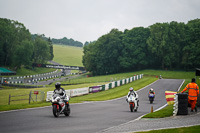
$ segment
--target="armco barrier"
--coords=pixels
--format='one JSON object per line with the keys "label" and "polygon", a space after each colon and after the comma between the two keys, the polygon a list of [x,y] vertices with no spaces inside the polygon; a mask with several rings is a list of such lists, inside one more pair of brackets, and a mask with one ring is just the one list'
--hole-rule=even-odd
{"label": "armco barrier", "polygon": [[127,78],[126,81],[126,83],[130,83],[129,80],[129,78]]}
{"label": "armco barrier", "polygon": [[108,90],[109,88],[109,84],[105,84],[105,90]]}
{"label": "armco barrier", "polygon": [[125,79],[122,80],[122,85],[126,84],[125,83]]}
{"label": "armco barrier", "polygon": [[109,89],[113,88],[112,87],[112,83],[109,83]]}
{"label": "armco barrier", "polygon": [[122,84],[122,80],[120,80],[120,87]]}
{"label": "armco barrier", "polygon": [[115,87],[119,86],[117,84],[117,80],[115,83]]}
{"label": "armco barrier", "polygon": [[121,80],[117,81],[117,86],[120,86],[120,81]]}
{"label": "armco barrier", "polygon": [[112,82],[112,88],[115,88],[115,82]]}
{"label": "armco barrier", "polygon": [[51,75],[49,74],[53,74],[57,72],[57,69],[56,71],[48,73],[43,74],[31,75],[26,76],[14,77],[10,77],[3,79],[5,80],[10,84],[16,84],[27,83],[31,83],[33,81],[39,81],[44,79],[42,78],[37,77],[39,76],[49,75],[51,76],[46,77],[49,78],[51,78],[60,76],[60,74],[57,74],[56,76],[56,74],[52,76]]}
{"label": "armco barrier", "polygon": [[44,86],[38,86],[28,85],[24,85],[10,84],[1,84],[4,86],[16,87],[23,88],[42,88]]}

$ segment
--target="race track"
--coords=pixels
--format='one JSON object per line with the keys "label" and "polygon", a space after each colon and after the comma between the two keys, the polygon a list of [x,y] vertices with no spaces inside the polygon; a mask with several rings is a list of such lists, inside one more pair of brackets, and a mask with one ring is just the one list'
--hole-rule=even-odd
{"label": "race track", "polygon": [[[128,104],[125,100],[125,97],[113,100],[108,101],[96,102],[91,102],[80,104],[71,104],[71,114],[68,118],[63,115],[61,115],[58,119],[53,116],[51,107],[40,108],[24,110],[7,112],[0,113],[0,132],[3,133],[37,133],[56,133],[54,132],[61,133],[65,132],[68,133],[92,133],[99,132],[110,127],[116,126],[127,122],[135,119],[151,111],[151,106],[153,105],[154,110],[157,109],[166,104],[165,94],[164,93],[166,90],[171,91],[177,91],[183,81],[184,80],[172,79],[160,79],[149,86],[142,89],[138,91],[139,101],[140,99],[138,112],[130,112]],[[153,88],[155,90],[156,96],[154,103],[150,104],[147,96],[149,88]],[[134,81],[133,83],[132,83],[134,88]],[[127,92],[128,94],[128,87]]]}

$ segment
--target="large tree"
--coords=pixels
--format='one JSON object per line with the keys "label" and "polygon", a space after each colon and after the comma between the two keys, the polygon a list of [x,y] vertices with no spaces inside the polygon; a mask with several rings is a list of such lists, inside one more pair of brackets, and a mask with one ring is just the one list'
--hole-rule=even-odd
{"label": "large tree", "polygon": [[54,56],[53,51],[53,46],[52,41],[49,36],[48,41],[50,53],[49,60],[53,60]]}
{"label": "large tree", "polygon": [[33,41],[31,39],[31,35],[30,33],[23,24],[16,21],[11,20],[7,19],[0,19],[0,34],[1,32],[0,41],[0,56],[1,54],[0,64],[6,66],[15,66],[19,64],[15,60],[16,58],[20,58],[16,51],[19,50],[19,47],[24,46],[21,46],[25,44],[21,43],[25,40],[29,41]]}
{"label": "large tree", "polygon": [[[196,20],[192,20],[188,22],[186,26],[187,26],[185,33],[187,35],[186,39],[186,43],[183,48],[182,64],[183,64],[185,69],[192,69],[196,67],[200,67],[200,61],[199,63],[200,57],[200,19],[194,19]],[[182,39],[184,39],[183,37]]]}
{"label": "large tree", "polygon": [[17,56],[15,56],[15,61],[14,59],[15,65],[17,68],[21,68],[22,64],[23,65],[27,67],[31,66],[32,64],[33,47],[33,45],[32,41],[25,40],[21,42],[21,45],[20,45],[16,48],[15,53]]}
{"label": "large tree", "polygon": [[170,57],[168,53],[171,52],[172,49],[171,48],[168,44],[169,42],[169,35],[168,37],[169,29],[169,24],[167,23],[157,23],[155,24],[150,26],[150,32],[151,32],[150,36],[147,41],[148,45],[148,46],[151,51],[159,60],[160,63],[161,61],[161,68],[164,69],[170,66]]}
{"label": "large tree", "polygon": [[109,34],[104,35],[97,40],[97,41],[90,44],[84,47],[84,50],[83,63],[86,68],[86,70],[92,71],[95,74],[107,74],[116,73],[120,71],[120,63],[118,58],[121,54],[122,46],[123,48],[122,41],[122,35],[124,34],[116,29],[112,29]]}
{"label": "large tree", "polygon": [[49,52],[50,50],[48,42],[42,39],[41,36],[37,36],[35,40],[34,41],[34,47],[33,58],[33,62],[36,63],[46,63],[50,57],[50,52]]}
{"label": "large tree", "polygon": [[149,59],[149,54],[146,41],[147,41],[148,37],[150,36],[150,32],[149,28],[138,27],[130,30],[125,30],[123,37],[123,45],[122,54],[119,58],[120,62],[120,67],[121,65],[122,69],[130,70],[141,69],[146,67],[148,63]]}

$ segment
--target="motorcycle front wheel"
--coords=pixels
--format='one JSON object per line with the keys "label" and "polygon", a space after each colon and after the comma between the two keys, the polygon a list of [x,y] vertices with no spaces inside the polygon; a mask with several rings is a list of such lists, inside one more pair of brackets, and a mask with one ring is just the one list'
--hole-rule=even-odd
{"label": "motorcycle front wheel", "polygon": [[66,116],[69,116],[70,114],[70,108],[68,107],[66,111],[67,112],[64,112],[65,117]]}
{"label": "motorcycle front wheel", "polygon": [[53,113],[54,117],[58,117],[60,112],[59,111],[57,108],[57,105],[53,105]]}
{"label": "motorcycle front wheel", "polygon": [[152,104],[154,99],[153,98],[149,98],[150,104]]}
{"label": "motorcycle front wheel", "polygon": [[130,111],[133,112],[134,104],[130,104]]}
{"label": "motorcycle front wheel", "polygon": [[138,107],[133,111],[137,112]]}

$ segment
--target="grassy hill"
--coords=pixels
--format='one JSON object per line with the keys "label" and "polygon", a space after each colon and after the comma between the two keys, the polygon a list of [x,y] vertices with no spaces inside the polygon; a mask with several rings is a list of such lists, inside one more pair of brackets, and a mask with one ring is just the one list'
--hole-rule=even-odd
{"label": "grassy hill", "polygon": [[82,61],[83,52],[83,48],[69,46],[63,45],[55,45],[54,43],[53,48],[54,56],[53,61],[57,62],[64,65],[77,66],[83,66]]}

